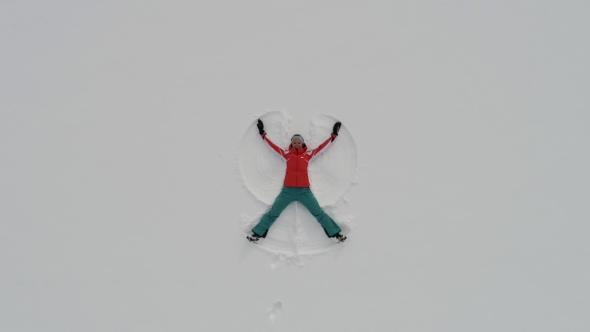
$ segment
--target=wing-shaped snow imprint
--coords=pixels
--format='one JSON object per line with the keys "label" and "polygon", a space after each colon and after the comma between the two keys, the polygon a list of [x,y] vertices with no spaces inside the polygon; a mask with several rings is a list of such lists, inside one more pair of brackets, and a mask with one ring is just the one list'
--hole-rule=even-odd
{"label": "wing-shaped snow imprint", "polygon": [[[338,207],[344,200],[344,196],[354,181],[357,167],[357,149],[353,138],[344,123],[340,130],[338,138],[310,161],[309,172],[312,191],[322,207],[347,234],[351,230],[351,218],[339,215]],[[238,151],[239,171],[245,186],[252,195],[267,206],[266,210],[253,217],[244,217],[240,222],[244,234],[248,234],[270,207],[281,190],[285,174],[286,164],[283,158],[274,151],[260,138],[256,124],[252,123],[245,132]],[[295,261],[301,264],[301,258],[321,253],[331,249],[337,244],[327,238],[321,226],[309,212],[298,202],[289,205],[274,223],[265,239],[260,240],[257,246],[266,251],[279,255],[279,263]],[[271,111],[260,117],[263,122],[269,139],[279,146],[286,149],[289,145],[291,133],[289,132],[290,118],[284,111]],[[304,137],[309,148],[313,149],[329,137],[336,119],[327,115],[318,115],[311,118],[309,135]]]}

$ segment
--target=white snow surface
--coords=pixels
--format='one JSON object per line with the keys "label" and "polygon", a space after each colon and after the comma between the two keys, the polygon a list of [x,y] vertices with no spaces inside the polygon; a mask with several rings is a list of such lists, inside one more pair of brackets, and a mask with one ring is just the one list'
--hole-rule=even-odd
{"label": "white snow surface", "polygon": [[[341,215],[339,207],[345,202],[345,195],[355,179],[358,160],[356,146],[353,138],[346,126],[342,126],[338,137],[311,160],[308,168],[312,192],[325,211],[342,227],[342,233],[350,235],[353,217]],[[239,172],[248,191],[266,207],[261,212],[251,217],[242,216],[241,227],[244,235],[250,234],[253,227],[259,222],[261,215],[269,209],[283,186],[286,166],[285,159],[277,153],[260,137],[255,121],[247,129],[238,148]],[[311,214],[299,202],[294,202],[286,208],[270,229],[267,237],[258,241],[258,247],[272,254],[287,256],[287,261],[301,264],[303,256],[311,256],[325,252],[339,245],[327,238],[321,226]],[[259,117],[263,121],[269,139],[287,151],[291,137],[294,133],[290,133],[290,117],[285,110],[268,112]],[[309,152],[329,138],[334,124],[339,120],[327,115],[314,115],[309,124],[309,133],[303,135]]]}
{"label": "white snow surface", "polygon": [[[590,240],[590,171],[590,98],[589,1],[205,1],[53,1],[3,1],[0,23],[0,332],[257,331],[315,332],[406,331],[415,332],[590,331]],[[333,120],[342,121],[342,135],[310,165],[312,189],[329,215],[348,228],[349,240],[339,245],[329,243],[314,219],[294,203],[285,210],[264,244],[255,245],[244,239],[245,232],[269,207],[282,184],[284,163],[256,134],[255,119],[263,117],[270,137],[285,148],[291,134],[302,133],[312,148],[328,136]]]}

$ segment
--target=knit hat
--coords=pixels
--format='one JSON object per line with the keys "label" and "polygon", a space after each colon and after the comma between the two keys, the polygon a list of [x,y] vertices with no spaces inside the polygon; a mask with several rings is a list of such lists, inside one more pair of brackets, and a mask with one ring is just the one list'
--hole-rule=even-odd
{"label": "knit hat", "polygon": [[302,144],[303,142],[304,144],[304,140],[302,136],[298,134],[296,134],[292,136],[291,141],[293,144],[294,140],[300,140]]}

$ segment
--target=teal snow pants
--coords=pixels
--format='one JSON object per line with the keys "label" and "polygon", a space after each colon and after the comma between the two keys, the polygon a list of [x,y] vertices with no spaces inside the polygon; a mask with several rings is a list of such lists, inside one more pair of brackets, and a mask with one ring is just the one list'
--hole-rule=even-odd
{"label": "teal snow pants", "polygon": [[298,201],[314,216],[324,229],[327,234],[330,238],[342,230],[321,208],[318,202],[311,191],[309,187],[302,188],[296,187],[283,187],[283,189],[275,200],[270,210],[264,214],[259,223],[251,230],[256,234],[262,237],[266,237],[268,230],[276,220],[284,209],[293,201]]}

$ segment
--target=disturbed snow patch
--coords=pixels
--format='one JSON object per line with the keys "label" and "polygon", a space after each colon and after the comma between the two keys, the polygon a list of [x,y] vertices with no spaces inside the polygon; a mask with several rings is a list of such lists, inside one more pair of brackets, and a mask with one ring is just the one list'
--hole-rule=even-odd
{"label": "disturbed snow patch", "polygon": [[268,316],[272,323],[274,324],[275,320],[282,314],[282,301],[276,301],[267,311]]}
{"label": "disturbed snow patch", "polygon": [[[308,168],[311,185],[311,189],[321,206],[343,230],[346,235],[351,231],[353,216],[344,216],[339,213],[339,208],[346,200],[345,195],[354,181],[358,162],[356,145],[351,134],[343,123],[338,138],[312,159]],[[255,120],[245,132],[237,152],[240,175],[244,185],[251,194],[266,206],[264,210],[253,216],[242,216],[240,224],[243,234],[250,234],[251,229],[257,224],[263,214],[267,212],[282,188],[286,167],[285,160],[268,146],[266,142],[260,138]],[[303,265],[308,257],[325,252],[338,245],[327,237],[321,226],[305,207],[296,202],[286,208],[270,229],[266,238],[259,241],[258,247],[276,256],[272,267],[287,264]],[[282,148],[287,149],[290,143],[290,137],[293,133],[289,133],[290,117],[283,111],[272,111],[261,116],[269,139]],[[336,119],[326,115],[318,115],[311,118],[309,134],[303,137],[310,151],[315,148],[329,137]]]}

